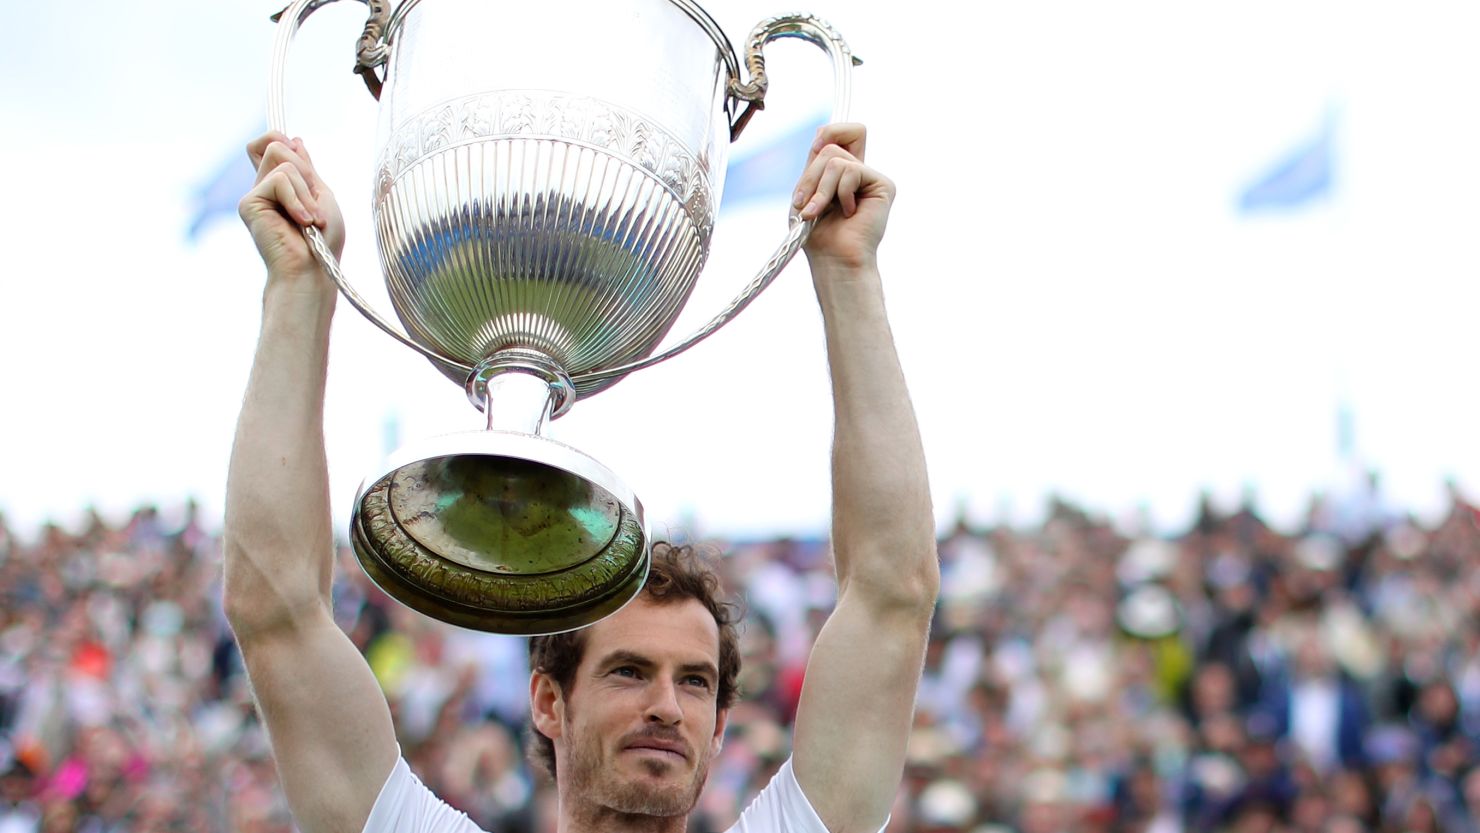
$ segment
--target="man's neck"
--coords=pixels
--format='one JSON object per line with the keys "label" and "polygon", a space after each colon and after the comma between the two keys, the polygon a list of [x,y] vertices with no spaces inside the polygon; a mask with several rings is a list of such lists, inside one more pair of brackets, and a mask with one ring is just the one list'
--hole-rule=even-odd
{"label": "man's neck", "polygon": [[623,813],[604,807],[577,800],[569,801],[562,799],[559,808],[558,833],[684,833],[687,826],[687,816],[665,817]]}

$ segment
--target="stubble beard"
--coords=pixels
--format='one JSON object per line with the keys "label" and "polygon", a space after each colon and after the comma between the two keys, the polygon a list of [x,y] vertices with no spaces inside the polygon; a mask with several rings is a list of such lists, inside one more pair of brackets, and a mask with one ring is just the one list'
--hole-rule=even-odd
{"label": "stubble beard", "polygon": [[[621,814],[669,818],[687,816],[697,803],[706,780],[709,761],[705,751],[694,750],[699,757],[690,782],[676,787],[660,784],[622,781],[614,763],[608,764],[602,760],[599,738],[590,732],[579,738],[568,723],[565,728],[565,737],[572,739],[569,756],[561,768],[569,768],[569,788],[575,800]],[[657,761],[640,761],[641,768],[654,777],[660,777],[672,771],[674,765],[665,765]]]}

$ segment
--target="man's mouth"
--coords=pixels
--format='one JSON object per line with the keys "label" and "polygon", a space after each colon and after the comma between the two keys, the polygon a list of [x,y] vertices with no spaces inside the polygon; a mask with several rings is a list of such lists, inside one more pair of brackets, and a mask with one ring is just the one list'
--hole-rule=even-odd
{"label": "man's mouth", "polygon": [[634,742],[628,745],[625,751],[633,751],[660,755],[666,758],[670,757],[682,760],[687,760],[687,755],[682,744],[673,742],[647,739]]}

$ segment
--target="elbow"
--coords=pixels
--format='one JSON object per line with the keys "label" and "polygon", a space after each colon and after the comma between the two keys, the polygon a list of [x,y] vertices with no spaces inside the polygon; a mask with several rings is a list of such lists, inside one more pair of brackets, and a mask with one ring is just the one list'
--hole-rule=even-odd
{"label": "elbow", "polygon": [[840,594],[857,595],[879,613],[928,621],[933,617],[940,591],[940,569],[934,545],[932,540],[927,557],[923,552],[918,558],[890,560],[895,567],[852,575],[840,583]]}
{"label": "elbow", "polygon": [[252,605],[249,599],[250,594],[242,592],[239,588],[239,584],[228,578],[223,582],[223,612],[228,625],[239,641],[243,636],[259,632],[263,627],[272,625],[272,617],[259,606]]}
{"label": "elbow", "polygon": [[931,557],[924,563],[901,580],[900,604],[927,617],[933,616],[940,595],[940,574],[938,560],[933,545],[930,551]]}
{"label": "elbow", "polygon": [[228,568],[224,577],[222,591],[223,597],[222,602],[223,612],[228,625],[239,643],[256,635],[283,627],[288,619],[277,606],[264,603],[265,594],[258,591],[257,583],[242,575],[242,571]]}
{"label": "elbow", "polygon": [[297,629],[308,618],[328,611],[327,605],[312,582],[287,570],[268,570],[271,561],[253,557],[253,552],[229,538],[224,542],[225,564],[222,589],[223,613],[239,643],[266,634]]}

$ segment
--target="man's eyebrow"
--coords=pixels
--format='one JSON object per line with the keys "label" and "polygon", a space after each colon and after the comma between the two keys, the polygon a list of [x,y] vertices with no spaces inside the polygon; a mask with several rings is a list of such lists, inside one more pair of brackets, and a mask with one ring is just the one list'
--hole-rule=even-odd
{"label": "man's eyebrow", "polygon": [[681,673],[689,674],[695,673],[704,675],[711,679],[718,678],[718,671],[714,664],[707,661],[698,663],[689,663],[681,665],[679,669]]}
{"label": "man's eyebrow", "polygon": [[621,664],[628,664],[643,667],[652,667],[655,663],[650,659],[640,654],[627,650],[616,650],[606,655],[598,665],[603,666],[609,666]]}

